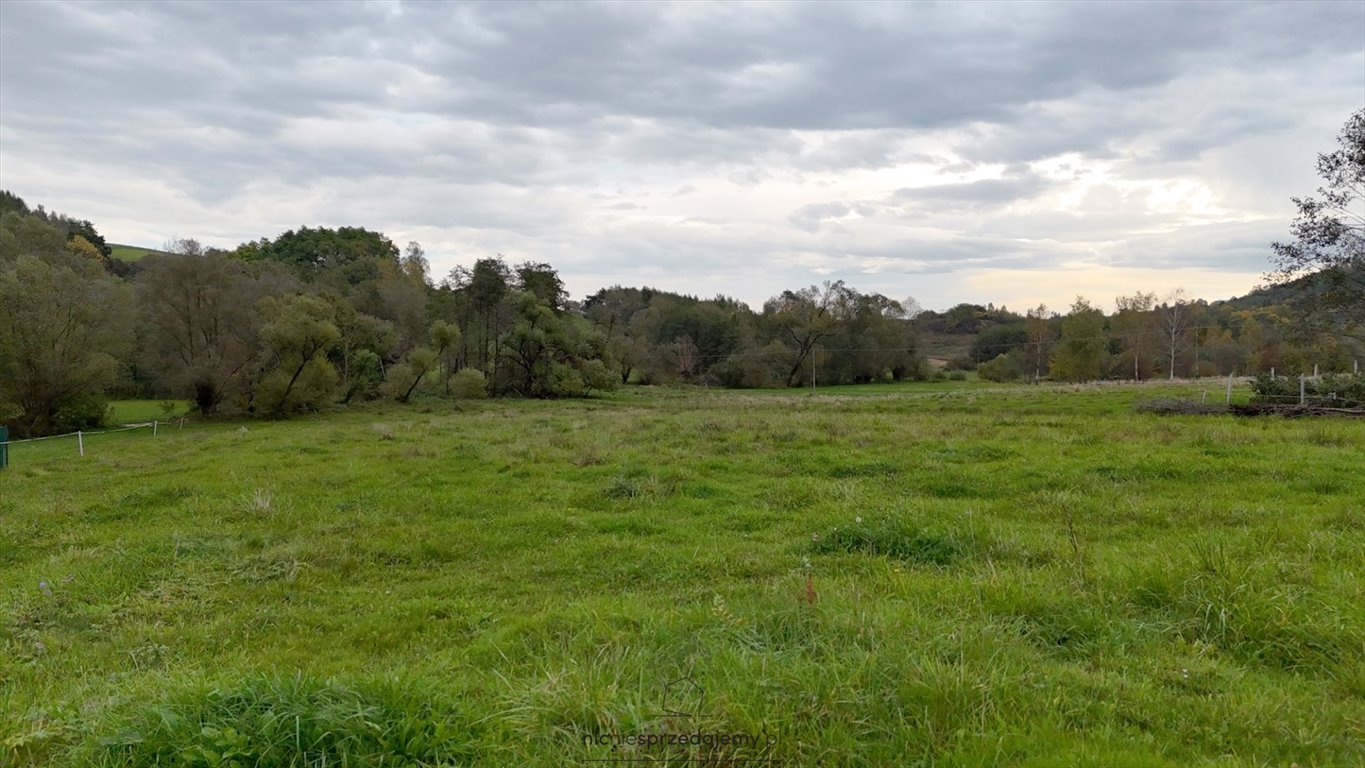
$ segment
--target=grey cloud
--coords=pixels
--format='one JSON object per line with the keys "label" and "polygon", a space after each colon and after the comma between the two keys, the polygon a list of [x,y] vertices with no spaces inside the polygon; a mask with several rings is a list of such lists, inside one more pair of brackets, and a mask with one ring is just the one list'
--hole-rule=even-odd
{"label": "grey cloud", "polygon": [[803,206],[792,213],[788,218],[788,222],[799,229],[809,232],[819,231],[822,226],[830,222],[855,214],[862,217],[871,217],[877,215],[879,209],[869,202],[856,202],[848,203],[836,201]]}
{"label": "grey cloud", "polygon": [[846,4],[800,4],[750,11],[738,6],[712,7],[662,20],[646,7],[551,6],[533,14],[516,5],[478,6],[482,22],[500,34],[443,50],[427,63],[434,72],[455,71],[482,86],[473,101],[514,118],[534,121],[556,116],[543,106],[577,105],[559,116],[592,117],[602,113],[693,120],[720,127],[797,128],[928,128],[979,121],[1007,122],[1030,103],[1069,96],[1090,88],[1119,91],[1158,85],[1171,79],[1190,59],[1212,56],[1239,63],[1300,56],[1318,49],[1356,50],[1359,12],[1348,4],[1309,4],[1288,8],[1194,4],[1159,11],[1144,5],[993,6],[988,14],[970,6],[857,6]]}
{"label": "grey cloud", "polygon": [[[189,220],[173,223],[178,233],[241,231],[241,239],[270,234],[269,226],[327,223],[444,232],[457,248],[521,248],[588,273],[736,275],[772,262],[772,281],[799,286],[811,273],[788,255],[811,254],[835,268],[860,269],[858,258],[940,273],[986,264],[1048,269],[1062,256],[1043,244],[1130,243],[1109,253],[1118,263],[1174,263],[1181,257],[1228,269],[1252,263],[1275,227],[1256,223],[1183,228],[1178,216],[1147,211],[1135,200],[1089,200],[1085,212],[1010,213],[1007,204],[1045,194],[1053,183],[1026,170],[1030,162],[1074,152],[1078,165],[1104,158],[1120,180],[1203,177],[1225,205],[1260,216],[1290,195],[1311,192],[1311,162],[1349,111],[1365,101],[1365,3],[775,4],[118,3],[0,2],[0,185],[86,218],[145,222],[162,214],[122,190],[157,186]],[[934,165],[942,176],[1005,166],[1001,179],[910,188],[891,168]],[[702,191],[735,189],[770,206],[762,212],[718,211]],[[649,195],[651,215],[633,218],[627,197]]]}
{"label": "grey cloud", "polygon": [[973,210],[997,206],[1035,196],[1046,187],[1046,182],[1036,174],[1027,173],[1013,178],[990,179],[954,184],[946,184],[900,189],[893,193],[889,202],[895,204],[903,204],[912,208],[956,211]]}

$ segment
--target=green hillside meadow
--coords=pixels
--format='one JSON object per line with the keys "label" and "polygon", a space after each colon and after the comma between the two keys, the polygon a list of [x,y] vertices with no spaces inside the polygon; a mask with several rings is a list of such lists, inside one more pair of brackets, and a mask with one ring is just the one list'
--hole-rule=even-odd
{"label": "green hillside meadow", "polygon": [[150,254],[160,253],[162,252],[154,249],[137,246],[124,245],[118,244],[110,244],[111,256],[116,259],[127,262],[135,262],[139,261],[144,257]]}
{"label": "green hillside meadow", "polygon": [[1136,414],[1138,399],[1200,393],[1203,386],[989,388],[971,384],[871,386],[810,394],[633,388],[597,400],[449,402],[360,409],[274,422],[200,424],[87,437],[82,460],[70,438],[14,446],[0,486],[0,764],[15,766],[819,766],[1348,766],[1365,764],[1365,429],[1362,421]]}

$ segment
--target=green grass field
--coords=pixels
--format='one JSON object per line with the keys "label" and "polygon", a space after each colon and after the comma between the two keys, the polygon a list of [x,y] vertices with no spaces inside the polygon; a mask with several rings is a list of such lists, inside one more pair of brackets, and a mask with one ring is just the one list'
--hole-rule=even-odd
{"label": "green grass field", "polygon": [[161,253],[157,249],[117,244],[110,244],[111,254],[112,258],[118,259],[127,262],[135,262],[152,253]]}
{"label": "green grass field", "polygon": [[[0,479],[0,764],[52,766],[746,765],[819,766],[1348,766],[1365,764],[1365,428],[1360,421],[1134,414],[1136,400],[1198,387],[1007,388],[970,383],[868,387],[819,394],[631,389],[600,400],[382,406],[287,421],[200,425],[88,437],[84,460],[66,439],[15,446]],[[688,734],[710,746],[608,744],[650,734]]]}

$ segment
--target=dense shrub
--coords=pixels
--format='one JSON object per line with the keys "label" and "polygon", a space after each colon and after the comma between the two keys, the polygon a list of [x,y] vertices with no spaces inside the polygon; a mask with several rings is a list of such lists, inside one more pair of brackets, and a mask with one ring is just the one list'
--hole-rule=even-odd
{"label": "dense shrub", "polygon": [[[1309,379],[1303,382],[1304,402],[1309,405],[1344,407],[1365,407],[1365,376],[1345,374],[1328,374],[1315,379]],[[1280,404],[1291,405],[1300,403],[1300,380],[1296,377],[1272,377],[1267,374],[1261,374],[1252,381],[1253,396],[1251,402],[1261,404]]]}
{"label": "dense shrub", "polygon": [[979,365],[977,369],[978,376],[983,380],[1001,382],[1019,379],[1022,375],[1021,366],[1016,354],[1001,354],[990,360]]}
{"label": "dense shrub", "polygon": [[464,368],[453,375],[450,380],[451,391],[455,397],[462,399],[475,399],[487,397],[486,378],[482,371],[472,368]]}
{"label": "dense shrub", "polygon": [[67,400],[59,405],[52,417],[53,432],[58,434],[98,428],[106,424],[109,411],[108,401],[103,397],[96,395],[88,395]]}

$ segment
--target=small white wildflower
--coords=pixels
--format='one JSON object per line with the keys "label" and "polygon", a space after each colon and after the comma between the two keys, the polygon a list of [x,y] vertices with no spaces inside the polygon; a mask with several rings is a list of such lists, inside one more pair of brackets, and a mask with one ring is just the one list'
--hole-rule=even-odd
{"label": "small white wildflower", "polygon": [[855,522],[858,523],[862,523],[862,517],[860,516],[856,516],[855,518]]}

